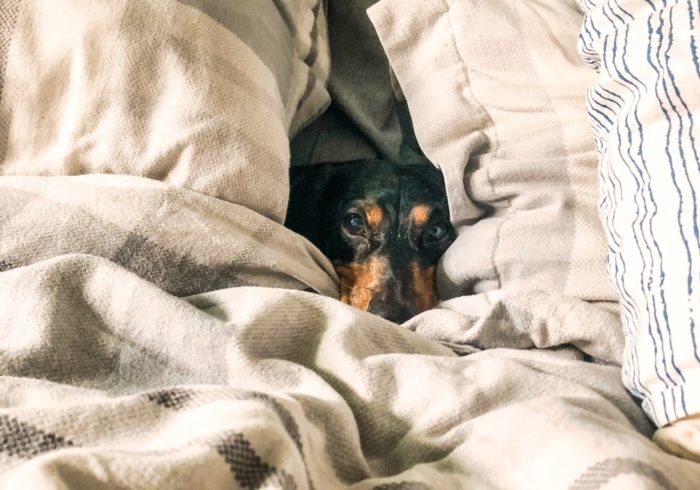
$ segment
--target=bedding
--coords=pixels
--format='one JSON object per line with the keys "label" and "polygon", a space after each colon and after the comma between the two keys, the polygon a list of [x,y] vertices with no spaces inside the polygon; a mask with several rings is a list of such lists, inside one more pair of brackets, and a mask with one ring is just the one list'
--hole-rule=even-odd
{"label": "bedding", "polygon": [[[320,90],[314,111],[284,96],[297,79],[273,75],[264,60],[281,56],[305,74],[306,86],[323,87],[323,66],[314,68],[303,39],[318,39],[318,59],[324,55],[324,4],[311,2],[266,2],[260,21],[290,43],[250,41],[242,24],[227,23],[213,3],[173,2],[65,3],[64,15],[79,12],[84,26],[110,17],[104,8],[142,16],[140,23],[109,26],[118,40],[121,29],[145,34],[141,46],[150,56],[127,55],[123,62],[147,70],[173,49],[216,37],[208,48],[265,74],[259,78],[233,77],[217,89],[228,112],[218,116],[203,109],[191,118],[176,111],[148,111],[147,99],[134,98],[118,117],[139,119],[146,111],[148,123],[133,132],[73,139],[75,117],[103,110],[94,87],[73,101],[56,87],[39,98],[62,101],[20,115],[19,88],[2,90],[0,121],[8,137],[0,181],[0,488],[314,488],[318,489],[601,488],[695,488],[700,474],[696,464],[665,454],[649,440],[654,426],[621,384],[619,363],[624,343],[613,301],[593,271],[588,284],[558,295],[553,287],[486,287],[475,295],[449,294],[441,305],[400,326],[338,302],[333,266],[308,242],[280,225],[286,206],[287,143],[328,101]],[[38,23],[38,3],[13,3],[2,18],[3,83],[10,87],[11,66],[32,65],[32,42],[47,50],[62,28]],[[203,133],[183,131],[195,141],[168,161],[186,177],[148,171],[152,162],[131,136],[173,135],[172,123],[191,129],[210,116]],[[55,44],[62,62],[50,69],[80,85],[94,72],[80,70],[86,52],[77,41]],[[163,92],[188,93],[204,104],[211,89],[162,76]],[[112,152],[129,167],[103,166],[87,151],[104,142],[104,156]],[[184,38],[163,51],[153,37],[176,29]],[[14,119],[39,122],[24,147]],[[384,21],[397,23],[407,18],[385,1],[380,4]],[[277,158],[272,164],[252,149],[269,144]],[[49,149],[59,140],[76,153],[75,159]],[[207,85],[206,56],[191,67]],[[221,151],[218,158],[191,158],[198,150]],[[231,117],[224,140],[214,121]],[[431,30],[450,29],[445,17],[437,16]],[[412,95],[394,67],[410,106]],[[591,179],[572,171],[571,182]],[[73,161],[81,164],[79,173],[66,170]],[[598,244],[598,229],[586,239]],[[275,45],[284,53],[264,54]],[[79,42],[95,41],[93,32]],[[464,267],[472,259],[465,250]],[[268,93],[262,102],[253,95]]]}
{"label": "bedding", "polygon": [[629,389],[642,399],[645,410],[659,427],[699,412],[700,359],[696,329],[700,319],[700,206],[697,195],[700,184],[699,134],[695,124],[700,105],[695,19],[700,13],[698,6],[688,3],[652,5],[640,2],[627,2],[622,5],[594,2],[587,5],[587,13],[579,41],[580,50],[589,65],[599,70],[600,75],[588,92],[589,110],[601,158],[601,210],[610,247],[608,269],[621,299],[628,346],[622,377]]}
{"label": "bedding", "polygon": [[416,141],[405,102],[392,88],[400,92],[374,26],[369,21],[366,10],[377,0],[351,0],[343,2],[332,0],[328,2],[327,18],[329,35],[328,40],[333,66],[328,78],[327,90],[331,97],[331,102],[327,110],[295,136],[291,142],[292,167],[319,163],[348,161],[362,159],[386,159],[401,163],[428,163]]}
{"label": "bedding", "polygon": [[417,137],[429,160],[442,169],[446,177],[453,221],[462,225],[457,243],[446,253],[439,285],[444,296],[451,297],[496,288],[514,291],[536,289],[613,307],[618,299],[609,284],[603,265],[607,248],[597,209],[597,156],[585,110],[585,92],[596,74],[578,58],[576,43],[582,16],[573,1],[416,1],[386,0],[368,10],[409,106]]}
{"label": "bedding", "polygon": [[[288,134],[297,132],[330,102],[325,86],[330,63],[321,0],[255,0],[225,3],[209,0],[161,0],[150,2],[120,0],[112,2],[63,0],[54,2],[17,0],[3,6],[0,51],[0,71],[3,75],[0,138],[1,175],[76,175],[98,173],[134,175],[159,180],[240,204],[282,223],[288,194]],[[261,189],[269,193],[261,199]]]}

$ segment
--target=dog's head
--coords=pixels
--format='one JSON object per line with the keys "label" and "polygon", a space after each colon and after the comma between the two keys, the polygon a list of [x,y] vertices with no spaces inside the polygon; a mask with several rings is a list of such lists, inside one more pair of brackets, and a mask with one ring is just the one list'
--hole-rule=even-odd
{"label": "dog's head", "polygon": [[434,275],[437,261],[456,236],[450,221],[442,174],[431,165],[396,165],[380,160],[363,160],[337,164],[324,164],[292,169],[290,205],[285,225],[312,241],[332,261],[340,279],[340,300],[346,303],[400,323],[437,304]]}

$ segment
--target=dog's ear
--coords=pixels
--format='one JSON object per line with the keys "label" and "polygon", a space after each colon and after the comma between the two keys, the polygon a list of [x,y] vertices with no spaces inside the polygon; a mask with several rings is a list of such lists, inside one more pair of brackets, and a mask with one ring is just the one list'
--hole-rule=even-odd
{"label": "dog's ear", "polygon": [[286,219],[284,225],[292,230],[304,236],[318,247],[323,249],[322,243],[325,239],[324,232],[321,228],[322,218],[328,204],[325,200],[324,195],[332,175],[332,164],[318,164],[298,167],[293,167],[290,171],[290,196]]}

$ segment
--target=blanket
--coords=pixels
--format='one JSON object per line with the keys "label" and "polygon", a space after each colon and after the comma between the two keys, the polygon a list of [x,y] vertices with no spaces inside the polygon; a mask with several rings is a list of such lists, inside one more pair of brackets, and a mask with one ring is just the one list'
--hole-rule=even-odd
{"label": "blanket", "polygon": [[0,273],[0,464],[2,488],[378,488],[692,488],[697,466],[662,453],[647,439],[653,427],[621,385],[618,366],[584,361],[584,354],[612,357],[609,345],[598,346],[594,335],[582,340],[580,332],[586,306],[570,317],[562,316],[543,294],[520,299],[491,297],[490,304],[451,301],[400,326],[336,301],[331,267],[308,242],[269,219],[233,203],[134,176],[85,176],[81,177],[6,177],[0,182],[2,251],[4,272]]}
{"label": "blanket", "polygon": [[[303,489],[621,488],[696,488],[698,465],[665,454],[648,440],[654,427],[621,384],[619,363],[624,344],[616,310],[547,289],[491,290],[470,296],[457,296],[399,326],[338,302],[333,266],[309,242],[281,226],[288,193],[289,137],[303,129],[329,102],[325,86],[328,64],[323,2],[277,0],[224,3],[207,0],[100,1],[93,0],[13,1],[4,3],[0,25],[0,488]],[[338,101],[336,117],[369,134],[364,148],[382,154],[410,152],[401,129],[404,122],[388,94],[378,94],[372,107],[347,94],[351,64],[328,87]],[[372,2],[329,2],[332,23],[341,23],[343,13],[358,13]],[[361,50],[378,48],[378,41],[342,31]],[[335,145],[327,143],[302,155],[300,164],[314,161]],[[380,131],[383,112],[391,132]]]}

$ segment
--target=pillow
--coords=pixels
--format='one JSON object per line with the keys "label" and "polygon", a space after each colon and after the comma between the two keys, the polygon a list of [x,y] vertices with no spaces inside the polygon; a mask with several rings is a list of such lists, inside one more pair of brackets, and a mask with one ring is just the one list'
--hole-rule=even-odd
{"label": "pillow", "polygon": [[597,208],[597,156],[585,109],[585,92],[594,75],[577,56],[577,39],[582,15],[573,1],[467,0],[382,0],[368,10],[410,109],[418,140],[429,159],[444,171],[453,220],[460,236],[444,256],[438,282],[443,298],[499,288],[512,291],[539,290],[600,303],[615,309],[616,297],[606,278],[604,262],[607,251]]}
{"label": "pillow", "polygon": [[590,116],[600,153],[601,209],[610,248],[609,272],[620,295],[626,336],[625,361],[622,372],[624,384],[642,401],[642,406],[658,427],[684,418],[680,424],[655,435],[655,442],[671,437],[664,445],[679,455],[682,448],[693,449],[684,439],[698,433],[687,416],[700,414],[700,356],[697,329],[700,322],[700,166],[698,118],[700,114],[699,63],[697,49],[697,20],[700,16],[700,5],[693,3],[597,0],[584,3],[587,13],[581,29],[579,49],[586,62],[598,72],[588,98]]}
{"label": "pillow", "polygon": [[0,107],[0,175],[64,175],[111,173],[148,177],[244,205],[282,223],[286,209],[289,159],[288,137],[314,118],[330,101],[324,86],[330,65],[322,0],[243,0],[229,3],[212,0],[103,1],[29,0],[4,9],[0,29],[0,69],[2,88]]}

